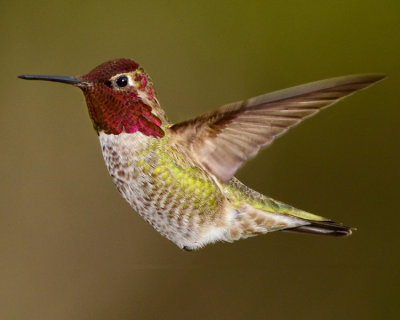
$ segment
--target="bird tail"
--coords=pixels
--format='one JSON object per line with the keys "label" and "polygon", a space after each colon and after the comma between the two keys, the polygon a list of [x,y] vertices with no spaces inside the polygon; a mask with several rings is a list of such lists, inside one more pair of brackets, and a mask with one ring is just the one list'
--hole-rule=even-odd
{"label": "bird tail", "polygon": [[292,228],[283,229],[282,231],[294,232],[314,234],[322,235],[335,236],[347,236],[351,235],[353,230],[355,229],[330,220],[324,221],[312,221],[308,220],[310,224],[299,226]]}
{"label": "bird tail", "polygon": [[229,194],[230,198],[240,203],[246,203],[239,208],[233,208],[234,215],[232,219],[232,223],[230,235],[231,240],[235,240],[273,231],[283,231],[335,236],[350,236],[355,229],[329,219],[302,210],[265,196],[247,187],[234,177],[225,191]]}

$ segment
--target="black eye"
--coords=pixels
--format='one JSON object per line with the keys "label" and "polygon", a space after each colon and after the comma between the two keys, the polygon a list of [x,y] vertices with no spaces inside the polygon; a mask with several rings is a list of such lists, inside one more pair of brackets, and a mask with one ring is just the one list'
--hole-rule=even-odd
{"label": "black eye", "polygon": [[125,87],[128,83],[128,77],[124,75],[123,75],[119,77],[118,77],[115,82],[116,82],[117,86],[120,87]]}

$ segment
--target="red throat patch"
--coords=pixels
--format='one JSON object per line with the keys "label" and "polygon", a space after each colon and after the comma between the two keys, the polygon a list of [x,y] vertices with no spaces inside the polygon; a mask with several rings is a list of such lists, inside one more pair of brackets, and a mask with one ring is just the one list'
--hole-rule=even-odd
{"label": "red throat patch", "polygon": [[104,85],[97,89],[91,88],[90,90],[84,91],[89,112],[93,122],[94,127],[97,132],[102,131],[108,134],[119,134],[123,132],[132,133],[139,131],[146,135],[150,135],[158,137],[164,137],[164,132],[160,127],[162,123],[160,119],[151,112],[151,107],[143,103],[134,93],[120,92],[117,93],[112,89]]}

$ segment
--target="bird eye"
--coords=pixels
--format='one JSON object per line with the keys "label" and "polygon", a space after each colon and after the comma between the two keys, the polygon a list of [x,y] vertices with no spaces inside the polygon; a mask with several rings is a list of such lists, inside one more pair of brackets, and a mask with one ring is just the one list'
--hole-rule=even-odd
{"label": "bird eye", "polygon": [[116,83],[118,87],[125,87],[128,83],[128,77],[124,75],[123,75],[119,77],[118,77],[115,82]]}

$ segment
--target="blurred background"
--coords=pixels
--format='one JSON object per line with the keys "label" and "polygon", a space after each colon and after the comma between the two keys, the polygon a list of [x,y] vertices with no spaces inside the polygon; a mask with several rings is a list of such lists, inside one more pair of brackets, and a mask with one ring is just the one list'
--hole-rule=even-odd
{"label": "blurred background", "polygon": [[[399,251],[400,123],[400,2],[395,0],[367,1],[201,1],[4,1],[0,15],[1,52],[0,167],[0,319],[282,319],[399,319]],[[21,81],[16,76],[25,73],[81,75],[104,61],[122,57],[133,58],[146,68],[152,77],[160,100],[172,121],[181,121],[230,102],[303,83],[346,74],[375,72],[388,74],[388,79],[343,101],[292,130],[240,170],[237,177],[256,190],[280,200],[358,228],[351,238],[337,239],[278,232],[230,244],[219,243],[195,252],[184,252],[158,234],[126,204],[113,185],[104,165],[97,137],[92,128],[82,93],[74,88],[54,83]]]}

